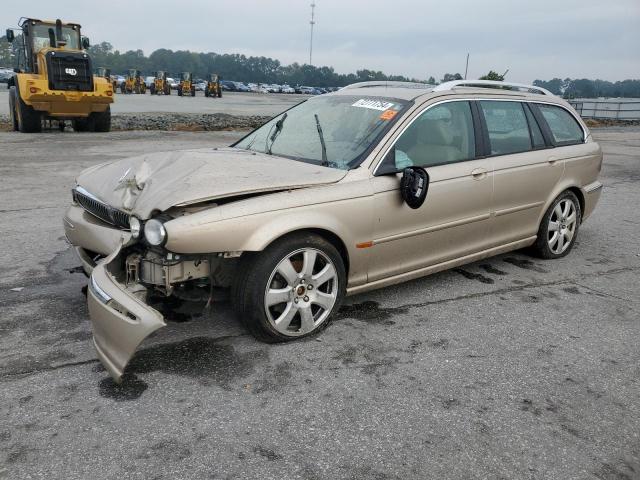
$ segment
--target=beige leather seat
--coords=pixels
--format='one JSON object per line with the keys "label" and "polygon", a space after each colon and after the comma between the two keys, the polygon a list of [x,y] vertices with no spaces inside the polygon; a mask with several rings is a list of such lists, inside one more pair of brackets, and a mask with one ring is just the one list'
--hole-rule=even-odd
{"label": "beige leather seat", "polygon": [[421,166],[453,162],[463,159],[465,156],[459,148],[453,145],[454,141],[454,136],[453,132],[454,126],[449,122],[443,120],[429,119],[423,119],[411,129],[411,132],[407,131],[406,140],[402,137],[402,142],[406,149],[401,148],[412,160],[414,165]]}

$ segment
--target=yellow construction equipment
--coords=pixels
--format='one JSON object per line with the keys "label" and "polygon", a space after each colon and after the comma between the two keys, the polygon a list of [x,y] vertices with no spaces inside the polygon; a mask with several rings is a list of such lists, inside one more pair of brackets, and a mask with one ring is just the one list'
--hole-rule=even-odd
{"label": "yellow construction equipment", "polygon": [[129,69],[127,75],[125,79],[121,84],[121,93],[126,94],[146,94],[146,85],[140,71],[135,69]]}
{"label": "yellow construction equipment", "polygon": [[192,76],[191,72],[183,72],[181,76],[181,80],[178,87],[178,96],[191,96],[196,97],[195,85],[193,85]]}
{"label": "yellow construction equipment", "polygon": [[150,95],[159,94],[170,95],[171,89],[169,84],[167,80],[166,72],[162,71],[156,71],[154,81],[150,87]]}
{"label": "yellow construction equipment", "polygon": [[222,98],[222,91],[220,82],[220,78],[218,74],[209,74],[209,77],[207,81],[207,85],[205,87],[204,92],[206,97],[215,97]]}
{"label": "yellow construction equipment", "polygon": [[[43,120],[54,120],[59,122],[60,128],[64,128],[65,120],[72,120],[76,131],[109,131],[111,125],[110,104],[114,102],[112,84],[103,77],[94,76],[91,59],[85,50],[89,47],[89,40],[81,35],[81,25],[73,23],[64,23],[59,20],[49,21],[28,18],[20,20],[19,29],[8,29],[5,34],[8,41],[17,43],[17,64],[14,75],[9,81],[9,106],[14,130],[25,132],[41,132]],[[14,30],[20,31],[17,36]]]}

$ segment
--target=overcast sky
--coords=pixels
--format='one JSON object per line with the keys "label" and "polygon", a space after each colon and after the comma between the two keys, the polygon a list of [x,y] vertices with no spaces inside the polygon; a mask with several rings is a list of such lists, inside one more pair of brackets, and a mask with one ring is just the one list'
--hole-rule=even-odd
{"label": "overcast sky", "polygon": [[[469,78],[476,78],[491,69],[502,73],[509,68],[508,80],[530,82],[537,78],[599,78],[609,80],[640,78],[640,0],[543,0],[523,2],[515,0],[316,0],[316,20],[313,65],[330,65],[342,73],[368,68],[425,79],[432,75],[438,79],[446,72],[464,74],[466,52],[470,53]],[[20,16],[60,19],[80,23],[92,42],[108,41],[121,51],[142,48],[147,55],[158,48],[235,53],[273,57],[285,63],[308,63],[310,0],[157,0],[110,0],[106,2],[67,0],[33,0],[26,3],[3,1],[0,16],[6,26],[14,26]]]}

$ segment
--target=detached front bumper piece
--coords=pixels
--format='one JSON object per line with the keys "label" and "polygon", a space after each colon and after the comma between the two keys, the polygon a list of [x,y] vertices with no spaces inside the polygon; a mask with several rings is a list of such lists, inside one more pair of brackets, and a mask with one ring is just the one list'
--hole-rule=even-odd
{"label": "detached front bumper piece", "polygon": [[93,327],[93,341],[99,358],[115,381],[119,382],[126,366],[141,342],[149,335],[158,329],[166,325],[162,315],[142,301],[138,296],[140,292],[134,292],[118,281],[116,277],[109,267],[120,261],[120,248],[119,248],[103,261],[96,265],[91,274],[88,291],[88,307]]}

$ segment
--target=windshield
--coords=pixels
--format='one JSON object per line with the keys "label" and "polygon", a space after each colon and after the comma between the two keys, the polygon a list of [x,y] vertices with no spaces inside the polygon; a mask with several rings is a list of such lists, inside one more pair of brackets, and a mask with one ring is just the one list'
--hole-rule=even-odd
{"label": "windshield", "polygon": [[392,98],[368,97],[336,95],[319,97],[306,101],[279,115],[238,142],[234,146],[238,148],[281,156],[311,163],[316,163],[335,168],[348,169],[356,167],[362,160],[365,154],[399,117],[410,102]]}
{"label": "windshield", "polygon": [[[37,52],[41,49],[50,46],[49,30],[51,28],[55,33],[55,25],[43,24],[37,24],[32,27],[34,52]],[[78,30],[68,26],[62,26],[62,40],[67,42],[65,48],[73,50],[80,50],[80,36]]]}

